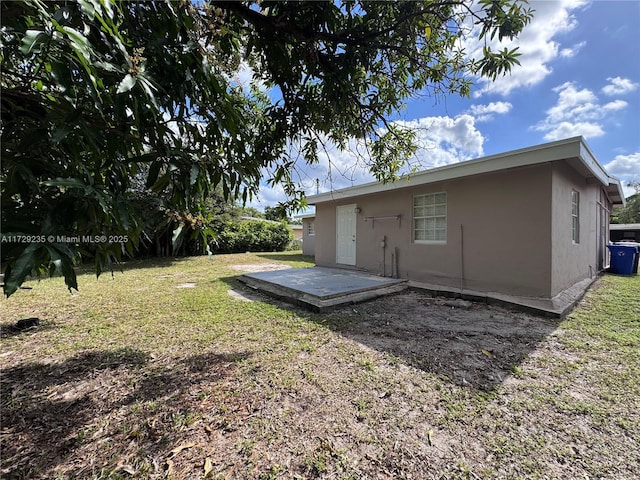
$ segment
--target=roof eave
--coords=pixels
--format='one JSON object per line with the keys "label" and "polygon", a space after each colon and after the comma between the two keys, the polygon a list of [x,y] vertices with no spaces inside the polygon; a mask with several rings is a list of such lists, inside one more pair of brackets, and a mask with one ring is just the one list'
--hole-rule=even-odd
{"label": "roof eave", "polygon": [[307,197],[307,201],[309,205],[346,199],[369,194],[461,178],[473,175],[488,173],[514,168],[576,158],[586,171],[604,186],[614,204],[624,203],[624,197],[620,183],[617,179],[610,177],[597,160],[585,142],[583,137],[579,136],[535,146],[511,151],[423,171],[410,176],[405,176],[394,182],[387,183],[373,182],[357,186],[341,189]]}

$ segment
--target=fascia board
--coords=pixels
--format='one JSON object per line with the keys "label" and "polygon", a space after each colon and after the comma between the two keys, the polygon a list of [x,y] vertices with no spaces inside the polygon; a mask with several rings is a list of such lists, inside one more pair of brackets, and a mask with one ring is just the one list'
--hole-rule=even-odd
{"label": "fascia board", "polygon": [[593,154],[589,148],[584,142],[580,142],[580,152],[578,157],[581,161],[593,175],[595,177],[605,186],[609,184],[610,177],[604,169],[598,162]]}
{"label": "fascia board", "polygon": [[583,143],[581,137],[575,137],[569,139],[503,153],[436,168],[405,177],[397,181],[386,184],[374,182],[307,197],[307,202],[312,205],[326,202],[337,201],[358,196],[389,191],[416,186],[452,180],[470,176],[545,163],[576,157],[580,158],[581,147]]}

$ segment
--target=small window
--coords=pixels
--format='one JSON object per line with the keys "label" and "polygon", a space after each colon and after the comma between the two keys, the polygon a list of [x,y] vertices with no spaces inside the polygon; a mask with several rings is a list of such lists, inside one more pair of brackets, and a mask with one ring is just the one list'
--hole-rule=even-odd
{"label": "small window", "polygon": [[579,217],[579,192],[572,190],[571,195],[571,206],[572,228],[572,243],[579,244],[580,235],[579,228],[580,230]]}
{"label": "small window", "polygon": [[443,192],[430,194],[415,196],[413,200],[413,240],[417,243],[446,243],[447,237],[447,194]]}
{"label": "small window", "polygon": [[310,237],[311,236],[315,235],[315,228],[314,221],[309,221],[307,224],[307,233]]}

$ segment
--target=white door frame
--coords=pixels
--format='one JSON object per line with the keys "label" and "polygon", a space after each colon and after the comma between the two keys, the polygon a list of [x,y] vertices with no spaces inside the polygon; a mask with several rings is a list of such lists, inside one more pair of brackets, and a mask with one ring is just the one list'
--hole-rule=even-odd
{"label": "white door frame", "polygon": [[357,204],[351,204],[336,207],[336,263],[356,266],[356,233],[357,215],[355,211]]}

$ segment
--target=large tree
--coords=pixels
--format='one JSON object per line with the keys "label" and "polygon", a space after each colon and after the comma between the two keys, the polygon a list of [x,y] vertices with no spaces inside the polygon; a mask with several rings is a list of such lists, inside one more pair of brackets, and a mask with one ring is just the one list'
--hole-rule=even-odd
{"label": "large tree", "polygon": [[[145,2],[94,0],[55,2],[30,1],[1,3],[2,85],[2,260],[5,271],[4,294],[11,295],[30,274],[61,271],[69,288],[77,288],[73,266],[87,239],[92,237],[97,273],[137,244],[143,222],[130,197],[137,181],[156,194],[174,211],[196,212],[211,189],[220,186],[226,195],[245,199],[256,192],[261,180],[283,184],[294,208],[301,204],[301,193],[289,175],[296,160],[289,152],[292,144],[298,145],[306,162],[314,163],[325,138],[344,148],[354,137],[367,144],[371,171],[382,181],[390,180],[415,149],[412,133],[387,120],[412,95],[469,95],[473,77],[495,78],[508,72],[517,61],[517,51],[494,51],[487,46],[479,58],[472,58],[460,47],[472,28],[484,39],[517,36],[531,19],[531,11],[514,0],[331,1]],[[252,71],[259,88],[244,88],[234,80],[241,69]],[[87,236],[74,243],[62,236]]]}
{"label": "large tree", "polygon": [[626,198],[626,205],[623,207],[618,207],[612,212],[611,219],[611,223],[618,224],[627,224],[640,223],[640,183],[637,183],[628,185],[634,187],[636,193]]}

